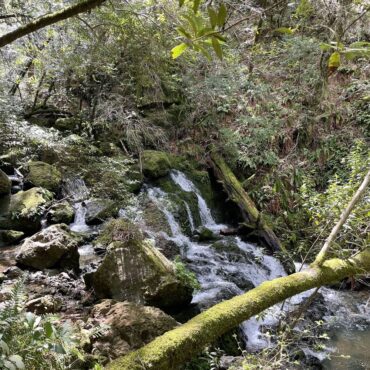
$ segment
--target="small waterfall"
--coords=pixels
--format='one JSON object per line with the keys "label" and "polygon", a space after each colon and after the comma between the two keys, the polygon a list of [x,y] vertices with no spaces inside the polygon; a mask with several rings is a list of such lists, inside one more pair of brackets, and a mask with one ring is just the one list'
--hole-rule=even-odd
{"label": "small waterfall", "polygon": [[83,179],[79,178],[67,178],[64,183],[62,189],[63,196],[69,198],[75,202],[77,202],[85,200],[89,197],[90,193]]}
{"label": "small waterfall", "polygon": [[86,214],[87,210],[85,206],[84,207],[84,202],[79,202],[74,205],[75,213],[75,217],[74,222],[70,225],[70,229],[75,232],[81,232],[81,233],[90,231],[92,229],[86,223]]}

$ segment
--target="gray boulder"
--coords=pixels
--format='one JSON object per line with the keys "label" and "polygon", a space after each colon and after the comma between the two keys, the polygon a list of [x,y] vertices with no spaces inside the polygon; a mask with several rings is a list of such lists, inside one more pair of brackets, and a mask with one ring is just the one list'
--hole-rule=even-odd
{"label": "gray boulder", "polygon": [[9,194],[11,191],[11,181],[7,175],[1,170],[0,171],[0,196],[3,195]]}
{"label": "gray boulder", "polygon": [[68,269],[73,269],[77,270],[79,267],[79,259],[78,246],[81,242],[79,238],[70,232],[68,226],[64,224],[53,225],[24,240],[21,246],[20,252],[17,254],[16,259],[18,265],[40,270],[53,268]]}
{"label": "gray boulder", "polygon": [[68,202],[64,201],[63,202],[57,203],[52,206],[49,210],[48,214],[47,215],[47,220],[49,224],[58,224],[60,223],[69,224],[73,222],[75,213],[73,208]]}
{"label": "gray boulder", "polygon": [[28,163],[28,173],[25,180],[36,186],[42,187],[48,190],[55,192],[57,191],[61,182],[62,178],[60,171],[53,165],[44,162],[38,161],[32,161]]}
{"label": "gray boulder", "polygon": [[86,212],[85,218],[88,225],[94,225],[102,223],[105,219],[116,216],[118,212],[118,208],[116,202],[108,199],[99,199],[95,198],[89,200],[85,202]]}

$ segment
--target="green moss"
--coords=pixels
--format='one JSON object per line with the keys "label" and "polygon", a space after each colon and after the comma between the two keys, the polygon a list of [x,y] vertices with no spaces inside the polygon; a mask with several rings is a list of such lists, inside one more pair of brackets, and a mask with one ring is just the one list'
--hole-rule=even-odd
{"label": "green moss", "polygon": [[27,180],[35,186],[39,186],[51,191],[56,192],[58,189],[62,178],[59,170],[54,166],[44,162],[38,161],[32,161],[27,164],[28,170]]}
{"label": "green moss", "polygon": [[169,157],[167,153],[158,151],[151,150],[147,150],[142,153],[141,162],[142,160],[142,166],[143,172],[146,177],[154,179],[162,177],[167,175],[171,168],[171,163]]}

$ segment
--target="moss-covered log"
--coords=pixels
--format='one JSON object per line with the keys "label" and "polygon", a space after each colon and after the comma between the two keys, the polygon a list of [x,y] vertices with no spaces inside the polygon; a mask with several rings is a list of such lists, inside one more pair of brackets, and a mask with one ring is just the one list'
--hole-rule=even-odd
{"label": "moss-covered log", "polygon": [[367,249],[352,259],[347,260],[333,259],[325,261],[321,267],[313,266],[303,271],[284,277],[265,282],[256,288],[244,294],[218,304],[195,317],[185,324],[164,334],[142,348],[108,364],[107,369],[112,370],[140,370],[144,369],[161,370],[173,370],[203,350],[206,345],[213,342],[222,335],[246,320],[266,309],[286,299],[309,289],[336,282],[348,276],[353,276],[370,270],[370,249]]}
{"label": "moss-covered log", "polygon": [[242,213],[245,223],[248,228],[255,229],[262,242],[268,246],[271,250],[276,251],[281,250],[281,245],[277,237],[271,228],[265,221],[252,200],[246,192],[234,174],[221,156],[214,151],[211,154],[211,160],[210,162],[216,176],[222,184],[230,199],[238,205]]}
{"label": "moss-covered log", "polygon": [[34,32],[48,26],[69,18],[79,14],[90,10],[100,5],[106,1],[104,0],[86,0],[73,5],[56,12],[49,14],[43,16],[10,32],[0,37],[0,48],[24,36]]}

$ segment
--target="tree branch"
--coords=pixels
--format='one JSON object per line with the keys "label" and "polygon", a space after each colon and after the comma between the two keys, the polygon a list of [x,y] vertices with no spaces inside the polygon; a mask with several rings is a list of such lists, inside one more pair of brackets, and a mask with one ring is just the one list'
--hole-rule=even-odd
{"label": "tree branch", "polygon": [[354,195],[347,207],[341,215],[339,220],[332,230],[319,253],[318,253],[314,262],[316,264],[319,266],[323,263],[327,256],[327,254],[333,241],[334,241],[341,228],[348,218],[351,212],[357,203],[365,193],[366,189],[370,182],[370,169],[362,183]]}
{"label": "tree branch", "polygon": [[140,349],[116,360],[107,365],[106,370],[140,370],[145,369],[162,370],[175,369],[202,351],[206,345],[212,343],[219,337],[237,326],[244,321],[283,300],[310,289],[339,281],[345,277],[360,274],[370,270],[370,247],[350,260],[332,259],[324,262],[322,266],[312,266],[306,270],[284,277],[265,282],[256,288],[244,294],[218,304],[198,315],[186,323],[166,333]]}
{"label": "tree branch", "polygon": [[107,0],[85,0],[79,3],[63,9],[54,13],[45,15],[39,18],[38,19],[18,28],[0,37],[0,48],[24,36],[34,32],[48,26],[69,18],[81,13],[88,11],[104,3]]}

